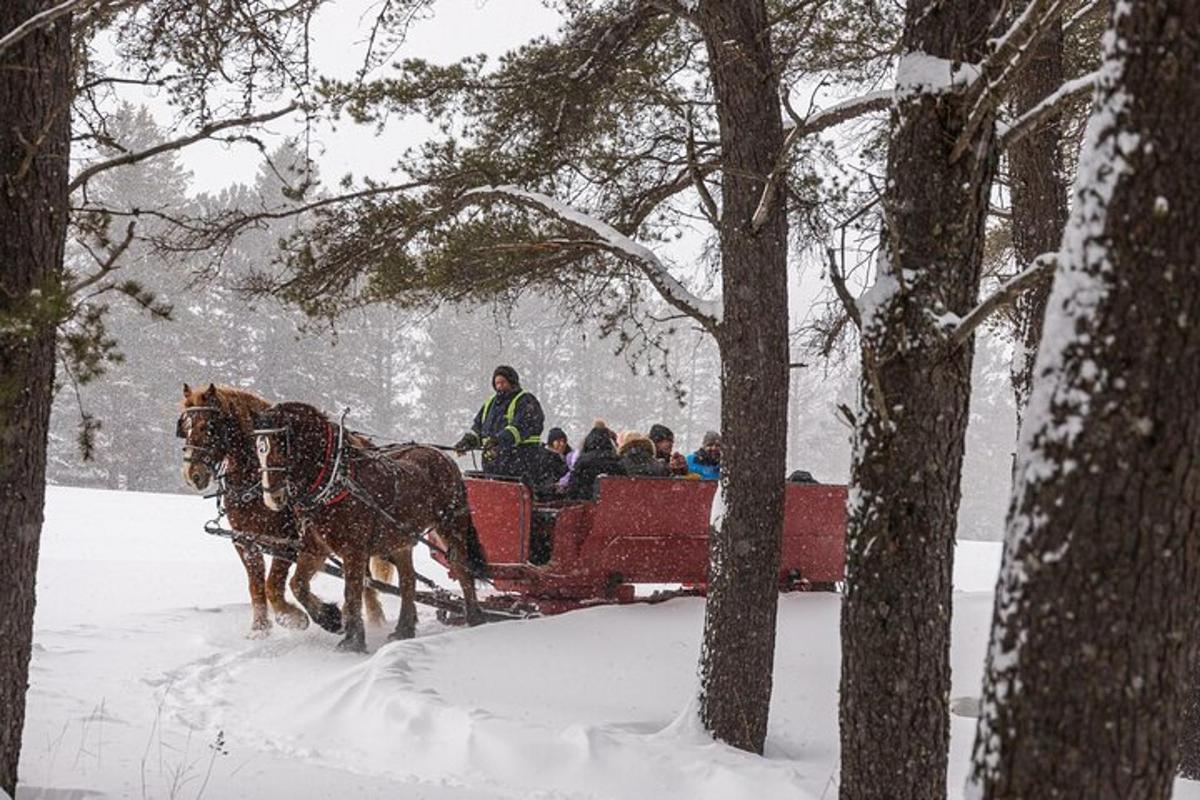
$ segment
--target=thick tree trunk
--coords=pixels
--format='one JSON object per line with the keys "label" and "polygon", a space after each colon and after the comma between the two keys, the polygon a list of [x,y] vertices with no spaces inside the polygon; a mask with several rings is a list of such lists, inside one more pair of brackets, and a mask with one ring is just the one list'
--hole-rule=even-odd
{"label": "thick tree trunk", "polygon": [[[1053,117],[1009,149],[1013,241],[1019,271],[1029,267],[1038,256],[1058,249],[1067,217],[1066,198],[1067,191],[1061,153],[1062,127],[1060,118]],[[1048,276],[1020,296],[1015,303],[1017,330],[1011,374],[1019,430],[1029,395],[1051,281]],[[1024,114],[1059,88],[1064,81],[1063,38],[1060,20],[1056,20],[1052,26],[1034,45],[1036,52],[1021,72],[1013,88],[1012,105],[1014,116]],[[1013,12],[1018,15],[1027,3],[1021,3]]]}
{"label": "thick tree trunk", "polygon": [[766,734],[773,669],[786,445],[787,381],[787,224],[781,200],[776,202],[766,223],[754,232],[751,221],[784,138],[777,81],[772,62],[765,4],[760,0],[706,0],[699,11],[710,60],[719,117],[722,154],[722,222],[720,230],[724,315],[717,339],[722,359],[723,492],[725,513],[712,538],[709,586],[701,661],[701,719],[714,736],[737,747],[761,754]]}
{"label": "thick tree trunk", "polygon": [[1063,261],[1054,280],[1021,447],[997,599],[972,776],[973,795],[984,798],[1078,798],[1124,800],[1169,797],[1176,770],[1182,706],[1190,687],[1200,555],[1200,304],[1200,241],[1194,222],[1200,215],[1200,140],[1192,131],[1200,109],[1200,5],[1191,0],[1146,0],[1117,4],[1097,97],[1081,159],[1074,207],[1063,242]]}
{"label": "thick tree trunk", "polygon": [[[861,401],[856,433],[847,552],[847,591],[842,608],[841,745],[841,796],[847,800],[930,800],[945,796],[947,766],[951,573],[971,375],[972,347],[951,347],[937,318],[947,313],[964,316],[977,302],[988,199],[994,168],[993,125],[983,125],[965,155],[952,163],[952,149],[964,126],[968,101],[960,89],[901,101],[893,115],[879,278],[863,301]],[[953,61],[980,62],[999,2],[911,0],[908,4],[901,75],[925,75],[932,56]]]}
{"label": "thick tree trunk", "polygon": [[[0,56],[0,356],[0,537],[0,788],[15,794],[31,651],[36,569],[44,503],[46,447],[54,368],[54,333],[66,229],[70,99],[70,17],[64,17],[51,27],[30,35]],[[0,37],[36,13],[54,4],[47,0],[8,0],[0,5]]]}

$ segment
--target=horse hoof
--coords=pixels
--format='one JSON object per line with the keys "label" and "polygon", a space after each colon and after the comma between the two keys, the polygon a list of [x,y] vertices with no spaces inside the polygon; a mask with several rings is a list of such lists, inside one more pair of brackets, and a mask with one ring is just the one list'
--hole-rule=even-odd
{"label": "horse hoof", "polygon": [[401,641],[411,639],[415,637],[415,631],[405,630],[396,630],[388,635],[388,641]]}
{"label": "horse hoof", "polygon": [[335,603],[326,603],[321,606],[319,611],[314,620],[322,629],[332,633],[341,633],[343,624],[342,621],[342,614],[340,609]]}
{"label": "horse hoof", "polygon": [[245,634],[245,638],[251,640],[261,640],[269,637],[270,633],[270,627],[254,627]]}
{"label": "horse hoof", "polygon": [[364,637],[360,636],[348,635],[341,640],[337,645],[337,649],[342,652],[365,653],[367,650]]}
{"label": "horse hoof", "polygon": [[299,630],[303,630],[307,628],[309,624],[309,620],[306,614],[298,610],[279,611],[275,618],[277,623],[281,626],[290,629]]}

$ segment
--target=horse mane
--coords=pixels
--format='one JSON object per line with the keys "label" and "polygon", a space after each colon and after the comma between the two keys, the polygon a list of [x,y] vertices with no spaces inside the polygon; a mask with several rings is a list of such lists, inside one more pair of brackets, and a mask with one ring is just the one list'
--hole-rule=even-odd
{"label": "horse mane", "polygon": [[[234,417],[243,431],[253,430],[253,414],[263,411],[271,405],[268,401],[250,390],[224,385],[215,385],[217,402],[222,411]],[[190,405],[203,405],[204,395],[207,391],[207,386],[191,388],[183,407]]]}

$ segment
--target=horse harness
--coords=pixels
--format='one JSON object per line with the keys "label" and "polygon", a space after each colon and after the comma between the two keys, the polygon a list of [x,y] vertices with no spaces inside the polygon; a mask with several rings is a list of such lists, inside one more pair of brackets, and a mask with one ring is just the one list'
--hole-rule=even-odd
{"label": "horse harness", "polygon": [[[263,471],[284,473],[284,492],[288,502],[303,511],[310,511],[320,507],[330,508],[351,496],[400,531],[411,530],[412,526],[404,523],[384,508],[362,485],[354,467],[356,463],[369,459],[391,475],[394,497],[399,495],[402,478],[402,467],[390,457],[396,453],[420,445],[413,443],[383,447],[360,447],[347,442],[345,423],[346,410],[338,424],[335,443],[334,425],[327,420],[322,420],[325,427],[325,450],[321,466],[316,476],[301,494],[295,494],[290,477],[293,433],[290,426],[254,429],[251,433],[261,442],[264,437],[283,435],[288,462],[285,466],[259,466]],[[421,530],[410,533],[415,543],[422,543],[434,551],[449,559],[446,549],[429,539],[427,535],[437,525],[431,524]]]}
{"label": "horse harness", "polygon": [[[218,519],[224,516],[223,499],[229,496],[237,504],[249,504],[258,499],[262,492],[261,485],[257,480],[240,488],[231,486],[227,473],[226,461],[232,454],[232,436],[230,432],[233,421],[227,417],[224,410],[218,406],[205,405],[184,408],[177,422],[176,437],[184,439],[183,460],[187,463],[198,463],[209,469],[214,475],[218,485],[218,491],[205,495],[206,499],[215,497],[218,502]],[[212,412],[216,415],[210,422],[212,440],[209,447],[187,443],[187,432],[184,423],[187,414]]]}

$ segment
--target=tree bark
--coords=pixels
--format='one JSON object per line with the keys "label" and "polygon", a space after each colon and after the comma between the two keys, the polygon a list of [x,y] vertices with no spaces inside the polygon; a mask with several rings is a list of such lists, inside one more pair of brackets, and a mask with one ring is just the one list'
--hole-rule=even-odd
{"label": "tree bark", "polygon": [[1200,552],[1196,531],[1200,508],[1200,244],[1194,225],[1200,210],[1200,141],[1192,130],[1200,108],[1200,6],[1191,0],[1146,0],[1116,4],[1097,96],[1083,151],[1072,213],[1063,241],[1063,260],[1054,279],[1018,463],[985,676],[984,701],[974,752],[971,795],[983,798],[1168,798],[1176,775],[1182,707],[1191,685]]}
{"label": "tree bark", "polygon": [[[971,376],[972,346],[952,347],[937,318],[948,312],[963,317],[977,301],[984,241],[984,228],[995,159],[993,124],[980,125],[964,156],[953,162],[952,151],[965,126],[970,97],[962,88],[905,99],[893,112],[879,277],[863,301],[861,404],[856,425],[847,552],[847,589],[842,608],[841,741],[841,797],[847,800],[928,800],[945,797],[949,722],[951,574]],[[1000,2],[909,0],[902,49],[920,67],[932,56],[955,62],[980,62]]]}
{"label": "tree bark", "polygon": [[[15,795],[31,651],[37,558],[43,515],[47,434],[55,363],[54,350],[55,328],[63,300],[59,293],[66,230],[71,70],[70,15],[30,35],[0,56],[0,244],[0,458],[0,647],[0,788]],[[54,3],[46,0],[10,0],[0,4],[0,36]]]}
{"label": "tree bark", "polygon": [[[1029,267],[1037,257],[1058,249],[1067,217],[1066,198],[1067,192],[1061,152],[1062,125],[1059,117],[1052,117],[1009,149],[1013,240],[1019,272]],[[1029,395],[1051,281],[1048,275],[1019,296],[1014,304],[1017,328],[1011,374],[1019,430]],[[1065,80],[1063,58],[1063,38],[1061,20],[1056,20],[1050,29],[1034,43],[1035,54],[1022,70],[1012,89],[1012,106],[1014,118],[1020,117],[1059,88]],[[1013,14],[1019,14],[1028,3],[1017,4]]]}
{"label": "tree bark", "polygon": [[763,0],[708,0],[699,6],[700,25],[706,42],[718,111],[722,157],[722,215],[720,229],[724,315],[717,337],[722,359],[722,491],[725,512],[711,539],[709,585],[700,668],[701,679],[700,714],[704,725],[715,737],[740,748],[761,754],[766,734],[772,685],[787,432],[787,221],[781,203],[775,203],[766,222],[756,232],[751,224],[768,175],[784,141],[778,82],[772,59],[766,9]]}

